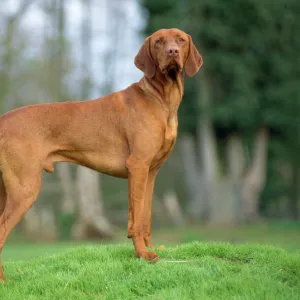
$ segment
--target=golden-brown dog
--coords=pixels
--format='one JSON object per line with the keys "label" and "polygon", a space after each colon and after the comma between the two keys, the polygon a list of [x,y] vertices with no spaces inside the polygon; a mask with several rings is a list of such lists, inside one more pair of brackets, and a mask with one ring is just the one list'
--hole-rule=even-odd
{"label": "golden-brown dog", "polygon": [[[151,218],[152,196],[155,178],[159,169],[166,160],[173,149],[177,134],[177,111],[183,95],[183,68],[189,77],[197,73],[202,64],[202,58],[195,47],[190,36],[177,29],[161,29],[147,38],[135,58],[135,66],[143,71],[145,76],[138,82],[123,90],[95,100],[76,102],[54,103],[26,106],[9,112],[0,117],[0,249],[0,253],[10,232],[36,200],[41,187],[42,171],[54,172],[54,162],[70,162],[79,164],[112,176],[128,178],[129,184],[129,202],[128,237],[133,239],[136,256],[153,262],[159,258],[154,252],[149,252],[146,247],[152,247],[151,234]],[[0,279],[5,279],[0,264]]]}

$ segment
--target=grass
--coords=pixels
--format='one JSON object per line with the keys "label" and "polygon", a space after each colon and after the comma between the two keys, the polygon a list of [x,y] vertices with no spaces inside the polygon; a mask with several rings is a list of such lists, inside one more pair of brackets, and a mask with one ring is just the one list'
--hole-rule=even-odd
{"label": "grass", "polygon": [[131,245],[87,245],[68,249],[58,254],[35,258],[25,261],[11,261],[4,263],[4,269],[8,282],[0,285],[0,300],[67,299],[110,299],[114,300],[139,299],[170,299],[174,300],[195,299],[300,299],[300,253],[292,253],[280,248],[260,245],[234,245],[226,243],[205,243],[195,242],[178,246],[168,247],[164,250],[157,250],[162,259],[157,264],[152,264],[136,259]]}

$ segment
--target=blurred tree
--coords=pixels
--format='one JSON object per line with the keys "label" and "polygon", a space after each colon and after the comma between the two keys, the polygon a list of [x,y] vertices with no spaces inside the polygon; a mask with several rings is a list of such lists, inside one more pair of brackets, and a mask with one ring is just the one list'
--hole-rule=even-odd
{"label": "blurred tree", "polygon": [[[56,3],[57,16],[53,23],[53,27],[57,29],[56,38],[54,43],[53,43],[51,60],[52,60],[51,68],[52,74],[50,75],[54,85],[53,88],[53,96],[54,101],[67,101],[68,94],[67,96],[66,86],[64,83],[65,76],[66,74],[64,68],[67,55],[66,42],[66,28],[65,21],[66,17],[65,12],[65,0],[60,0],[56,1],[52,1],[52,3]],[[57,168],[58,176],[61,184],[63,195],[62,194],[61,210],[62,218],[67,218],[73,215],[75,211],[75,198],[74,187],[70,168],[69,164],[65,163],[58,163]]]}
{"label": "blurred tree", "polygon": [[[44,61],[39,63],[47,65],[47,70],[44,74],[43,87],[44,92],[47,98],[43,97],[38,101],[43,102],[50,101],[46,98],[56,101],[66,100],[66,89],[63,82],[67,72],[64,68],[67,49],[66,47],[65,18],[65,0],[56,0],[54,1],[45,1],[41,7],[46,17],[51,25],[48,30],[44,29],[45,54]],[[57,239],[57,222],[60,218],[55,216],[54,210],[55,206],[54,202],[50,205],[42,201],[38,205],[34,205],[25,216],[24,221],[24,233],[26,237],[36,240],[41,239]],[[67,164],[58,164],[57,171],[62,192],[60,204],[62,208],[60,212],[62,218],[74,212],[73,188],[70,170]],[[44,186],[47,186],[50,182],[46,181]],[[41,76],[41,69],[38,75]]]}
{"label": "blurred tree", "polygon": [[[132,0],[122,2],[105,0],[99,1],[82,2],[82,10],[76,10],[81,3],[77,1],[55,0],[36,1],[30,0],[11,1],[3,0],[0,10],[0,79],[0,102],[2,112],[24,105],[56,101],[67,101],[75,98],[86,99],[92,97],[92,92],[96,90],[94,82],[104,82],[99,95],[108,93],[120,86],[119,79],[129,77],[124,64],[118,64],[118,60],[126,61],[123,43],[127,42],[128,37],[123,35],[125,23],[127,35],[131,36],[135,29],[130,27],[133,22],[126,18],[131,14],[130,10],[125,9],[127,5],[136,6]],[[101,177],[95,180],[98,175],[88,176],[95,173],[73,172],[78,168],[62,163],[55,165],[57,172],[50,174],[43,173],[43,186],[38,200],[26,215],[20,228],[26,236],[34,240],[43,239],[56,239],[59,233],[65,238],[76,231],[76,226],[70,230],[75,221],[81,222],[84,214],[85,224],[82,228],[89,228],[87,235],[101,236],[110,235],[112,228],[103,215],[104,207],[102,200],[102,187],[106,198],[105,211],[114,211],[109,217],[120,224],[125,224],[127,217],[127,186],[125,181]],[[91,18],[95,10],[101,15],[105,6],[104,18]],[[94,75],[95,67],[104,66],[106,76],[98,76],[102,70],[97,69]],[[98,27],[97,37],[89,34],[92,26]],[[77,39],[77,28],[82,26],[82,39]],[[92,63],[91,54],[95,49],[100,50]],[[70,12],[74,13],[74,7],[76,18],[68,16]],[[82,59],[78,58],[83,45]],[[102,38],[103,47],[97,49]],[[81,20],[82,14],[86,16],[83,24]],[[77,220],[76,212],[80,209],[80,215]],[[82,209],[82,203],[90,203]],[[106,23],[104,32],[100,27]],[[83,82],[82,87],[76,83]],[[98,35],[101,32],[101,40]],[[117,76],[118,82],[114,81]],[[70,28],[69,24],[75,27]],[[78,202],[78,198],[83,201]]]}
{"label": "blurred tree", "polygon": [[[2,25],[3,25],[2,32],[4,35],[2,38],[3,48],[1,58],[2,63],[0,69],[0,83],[1,81],[0,90],[0,101],[3,105],[3,109],[5,112],[16,107],[16,103],[12,99],[8,99],[11,89],[12,74],[11,73],[13,68],[14,60],[14,56],[18,54],[15,46],[14,48],[15,36],[20,22],[22,18],[26,13],[32,4],[33,4],[34,0],[22,0],[17,9],[14,13],[3,15]],[[8,2],[7,0],[3,2]]]}
{"label": "blurred tree", "polygon": [[[78,189],[78,219],[73,229],[73,236],[77,239],[100,238],[113,238],[113,229],[110,223],[107,219],[104,214],[102,193],[101,192],[101,175],[90,169],[78,165],[77,172],[77,176],[76,181]],[[92,34],[91,1],[89,0],[82,1],[83,15],[81,30],[82,71],[83,73],[82,80],[81,99],[89,99],[90,91],[92,85],[90,72],[91,70],[92,55],[91,48]]]}
{"label": "blurred tree", "polygon": [[[23,96],[28,90],[26,86],[27,84],[27,78],[25,75],[27,66],[23,59],[26,48],[26,42],[29,38],[26,31],[22,27],[22,21],[26,14],[36,1],[30,0],[25,0],[23,1],[19,1],[13,13],[9,11],[8,6],[2,11],[3,15],[1,37],[1,56],[0,79],[1,83],[0,88],[0,101],[4,112],[15,108],[21,104],[28,104],[28,98]],[[55,220],[53,211],[46,209],[40,212],[35,205],[26,215],[22,223],[18,227],[25,233],[26,237],[37,239],[41,238],[46,239],[55,239],[56,235]],[[22,102],[17,101],[22,93]],[[42,232],[40,228],[47,229]],[[18,90],[16,87],[16,81],[18,84]],[[44,222],[47,222],[46,227]]]}
{"label": "blurred tree", "polygon": [[[179,110],[180,126],[185,135],[181,143],[184,156],[188,187],[192,205],[190,211],[199,217],[204,216],[214,220],[250,220],[258,216],[258,201],[265,186],[267,167],[283,159],[281,148],[288,153],[287,160],[293,167],[293,179],[290,183],[289,194],[290,214],[298,218],[299,204],[299,153],[300,140],[299,135],[300,94],[297,84],[299,80],[298,55],[300,48],[299,39],[295,38],[300,22],[298,16],[300,5],[299,1],[290,0],[273,3],[266,1],[236,1],[226,2],[219,0],[210,1],[184,0],[171,1],[144,0],[143,4],[150,15],[144,33],[149,34],[158,29],[169,27],[178,27],[191,34],[204,58],[204,66],[197,78],[187,81],[185,98]],[[267,159],[270,130],[271,130],[271,147],[272,159]],[[277,187],[268,179],[266,188],[270,191],[265,196]],[[186,134],[192,134],[199,142],[199,148],[194,144],[195,138],[187,139]],[[262,197],[263,208],[267,209],[268,200]],[[276,149],[273,140],[278,141]]]}

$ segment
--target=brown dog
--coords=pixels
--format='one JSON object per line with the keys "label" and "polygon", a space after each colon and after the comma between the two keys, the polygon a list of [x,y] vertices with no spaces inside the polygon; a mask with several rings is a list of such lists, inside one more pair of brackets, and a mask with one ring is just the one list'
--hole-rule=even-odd
{"label": "brown dog", "polygon": [[[177,134],[177,111],[183,95],[183,67],[188,77],[197,73],[202,64],[202,58],[195,47],[190,36],[177,29],[164,29],[156,32],[146,39],[135,59],[135,65],[146,74],[141,80],[122,91],[94,100],[79,102],[53,103],[28,106],[11,111],[0,117],[0,249],[0,253],[10,232],[36,200],[41,187],[42,171],[54,172],[54,162],[70,162],[79,164],[112,176],[128,178],[129,184],[129,204],[128,237],[133,239],[136,256],[153,262],[159,258],[154,252],[147,251],[147,246],[152,247],[151,234],[151,218],[152,196],[155,178],[159,169],[166,160],[174,147]],[[0,279],[5,279],[0,264]]]}

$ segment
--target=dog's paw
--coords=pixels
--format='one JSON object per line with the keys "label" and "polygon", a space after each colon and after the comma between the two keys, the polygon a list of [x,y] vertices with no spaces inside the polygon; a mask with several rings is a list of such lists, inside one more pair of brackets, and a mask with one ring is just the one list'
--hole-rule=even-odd
{"label": "dog's paw", "polygon": [[159,256],[155,253],[154,252],[150,252],[146,251],[148,252],[143,252],[138,255],[138,257],[151,263],[154,263],[158,261],[159,260]]}
{"label": "dog's paw", "polygon": [[154,252],[148,252],[147,259],[150,263],[154,263],[158,261],[159,260],[159,256]]}

